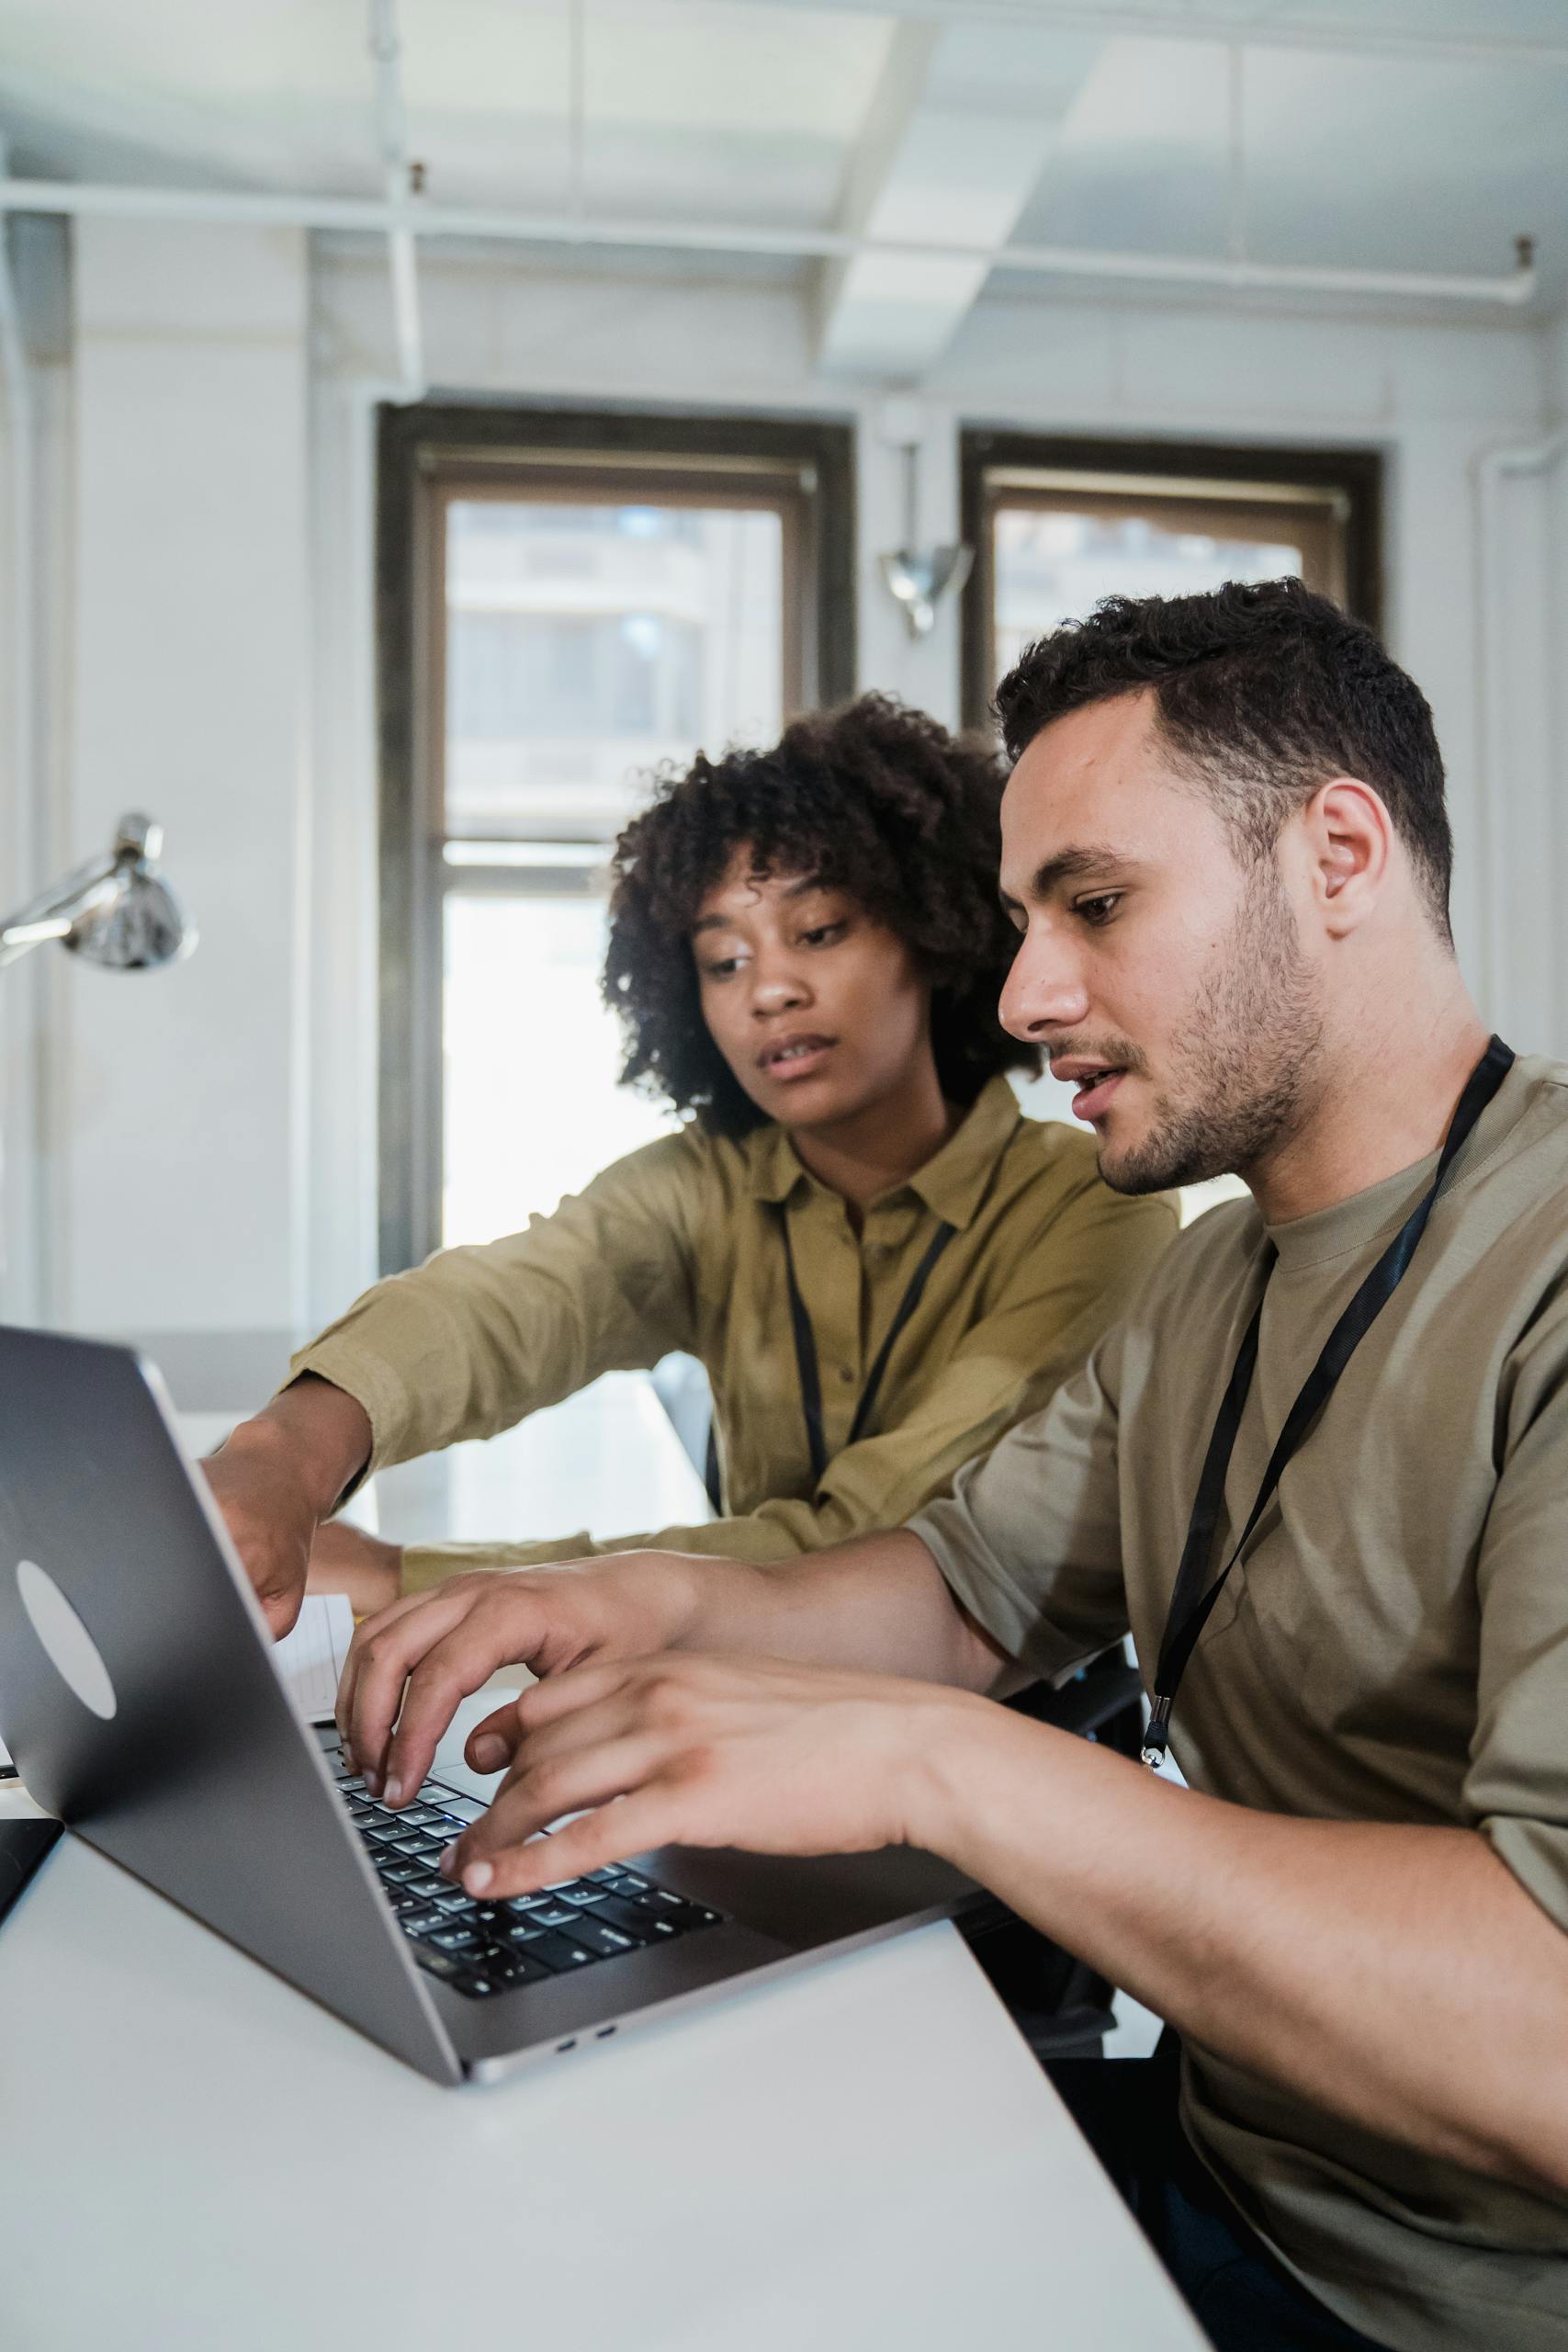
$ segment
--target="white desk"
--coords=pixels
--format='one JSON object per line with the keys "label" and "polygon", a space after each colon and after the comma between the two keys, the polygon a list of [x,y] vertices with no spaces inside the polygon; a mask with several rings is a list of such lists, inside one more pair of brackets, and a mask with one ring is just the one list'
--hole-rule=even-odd
{"label": "white desk", "polygon": [[57,1849],[0,1933],[0,2114],[7,2176],[0,2199],[0,2344],[25,2352],[420,2352],[461,2342],[556,2352],[950,2352],[966,2345],[992,2352],[1199,2352],[1202,2341],[953,1929],[937,1927],[571,2057],[499,2089],[446,2091],[431,2085],[73,1840]]}

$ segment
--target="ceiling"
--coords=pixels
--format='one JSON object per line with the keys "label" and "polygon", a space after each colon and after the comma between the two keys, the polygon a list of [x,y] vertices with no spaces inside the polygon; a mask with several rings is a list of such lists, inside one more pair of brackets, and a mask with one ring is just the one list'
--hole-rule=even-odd
{"label": "ceiling", "polygon": [[[1568,6],[1552,0],[908,0],[896,10],[852,0],[399,0],[407,137],[434,203],[685,224],[724,223],[965,248],[964,254],[773,261],[768,267],[819,287],[825,359],[850,371],[916,379],[985,289],[1045,304],[1061,296],[1062,280],[1006,266],[1010,243],[1201,258],[1240,250],[1267,262],[1413,272],[1501,274],[1520,230],[1541,240],[1538,318],[1568,300]],[[0,117],[14,175],[374,198],[382,187],[364,0],[0,0]],[[708,274],[757,266],[713,255]],[[1097,282],[1075,279],[1073,299],[1093,299]]]}

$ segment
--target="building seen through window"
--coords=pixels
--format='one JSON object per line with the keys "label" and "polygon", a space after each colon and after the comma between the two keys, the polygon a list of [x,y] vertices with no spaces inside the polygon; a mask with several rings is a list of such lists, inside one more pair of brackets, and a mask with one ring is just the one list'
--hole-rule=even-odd
{"label": "building seen through window", "polygon": [[656,1105],[616,1086],[620,1035],[598,992],[606,923],[602,868],[611,842],[662,767],[778,734],[785,710],[786,518],[777,505],[490,495],[449,498],[445,506],[443,1240],[449,1245],[512,1230],[672,1123]]}

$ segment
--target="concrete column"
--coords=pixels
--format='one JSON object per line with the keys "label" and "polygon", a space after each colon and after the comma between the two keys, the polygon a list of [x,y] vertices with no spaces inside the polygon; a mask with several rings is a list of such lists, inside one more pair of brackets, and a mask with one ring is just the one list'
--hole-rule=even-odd
{"label": "concrete column", "polygon": [[307,1101],[309,629],[307,245],[301,232],[87,220],[78,224],[75,259],[74,751],[63,830],[78,855],[107,841],[121,809],[144,807],[166,825],[168,874],[198,919],[202,944],[190,962],[152,976],[72,968],[64,993],[51,1125],[53,1320],[72,1328],[137,1338],[164,1363],[179,1399],[193,1406],[240,1407],[264,1396],[304,1317],[305,1109]]}

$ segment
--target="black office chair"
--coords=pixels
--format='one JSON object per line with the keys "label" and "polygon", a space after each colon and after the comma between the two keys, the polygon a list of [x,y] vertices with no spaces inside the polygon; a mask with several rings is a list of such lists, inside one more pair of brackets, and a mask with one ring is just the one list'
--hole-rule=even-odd
{"label": "black office chair", "polygon": [[[1103,2057],[1104,2038],[1113,2026],[1112,1987],[1106,1979],[998,1903],[964,1924],[964,1932],[976,1959],[1031,2048],[1043,2064],[1064,2058]],[[1142,1683],[1119,1645],[1096,1657],[1061,1687],[1033,1684],[1006,1702],[1015,1711],[1136,1758],[1143,1743],[1144,1717]]]}

